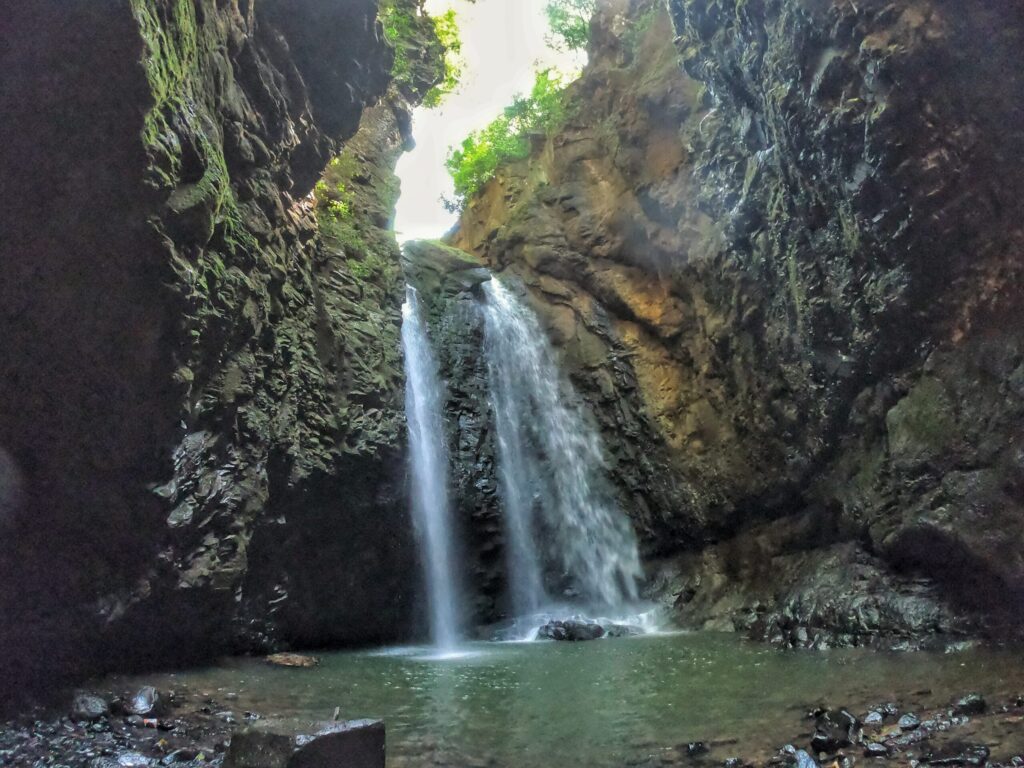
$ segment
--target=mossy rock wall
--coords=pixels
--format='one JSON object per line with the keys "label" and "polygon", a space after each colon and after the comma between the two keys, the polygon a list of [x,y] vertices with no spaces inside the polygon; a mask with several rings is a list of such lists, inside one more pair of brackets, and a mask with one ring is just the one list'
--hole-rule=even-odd
{"label": "mossy rock wall", "polygon": [[[5,209],[0,234],[7,274],[0,284],[0,327],[6,350],[0,369],[4,406],[0,413],[0,596],[3,688],[38,687],[110,666],[170,665],[230,650],[391,639],[406,633],[417,583],[405,504],[398,252],[388,222],[396,186],[390,171],[407,142],[410,104],[433,80],[389,92],[393,53],[384,41],[374,0],[133,0],[123,3],[40,1],[12,10],[7,21],[19,34],[4,50],[2,197]],[[350,237],[324,236],[311,191],[329,163],[340,155],[364,195],[353,209]],[[440,72],[429,20],[423,22],[425,72]]]}

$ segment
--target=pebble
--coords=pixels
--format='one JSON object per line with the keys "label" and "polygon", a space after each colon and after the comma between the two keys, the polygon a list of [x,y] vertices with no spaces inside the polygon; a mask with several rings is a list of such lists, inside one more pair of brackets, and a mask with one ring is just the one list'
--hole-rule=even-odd
{"label": "pebble", "polygon": [[900,717],[897,724],[901,730],[908,731],[914,730],[921,726],[921,720],[915,715],[911,713],[908,713]]}
{"label": "pebble", "polygon": [[148,715],[154,711],[158,705],[160,700],[159,694],[153,686],[144,686],[138,690],[127,704],[127,710],[129,714],[143,716]]}
{"label": "pebble", "polygon": [[161,765],[168,766],[178,763],[189,762],[194,761],[198,754],[196,750],[192,749],[178,749],[164,756],[160,761]]}
{"label": "pebble", "polygon": [[878,742],[869,742],[865,744],[864,751],[864,755],[867,757],[884,757],[889,754],[889,750],[884,743]]}
{"label": "pebble", "polygon": [[109,709],[108,703],[101,697],[93,694],[85,693],[78,693],[73,700],[71,710],[71,719],[78,721],[92,721],[100,719],[108,713]]}
{"label": "pebble", "polygon": [[818,764],[810,754],[803,750],[796,750],[795,755],[797,768],[819,768]]}
{"label": "pebble", "polygon": [[987,702],[980,694],[974,693],[970,693],[959,699],[953,705],[953,713],[957,715],[975,715],[984,713],[987,708]]}
{"label": "pebble", "polygon": [[117,756],[117,764],[123,768],[144,768],[152,764],[152,760],[143,754],[136,752],[127,752]]}

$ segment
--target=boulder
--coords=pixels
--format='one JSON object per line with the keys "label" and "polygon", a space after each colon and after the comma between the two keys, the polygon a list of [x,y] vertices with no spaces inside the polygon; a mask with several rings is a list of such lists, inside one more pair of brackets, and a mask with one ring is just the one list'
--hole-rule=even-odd
{"label": "boulder", "polygon": [[605,636],[606,632],[604,628],[597,624],[576,620],[553,620],[542,626],[538,631],[537,638],[544,639],[573,642],[594,640]]}
{"label": "boulder", "polygon": [[295,751],[295,736],[288,734],[278,733],[252,728],[233,733],[224,763],[224,768],[284,768]]}
{"label": "boulder", "polygon": [[347,722],[333,723],[320,730],[313,737],[299,737],[300,748],[294,753],[286,768],[385,768],[385,724],[378,720],[357,720]]}

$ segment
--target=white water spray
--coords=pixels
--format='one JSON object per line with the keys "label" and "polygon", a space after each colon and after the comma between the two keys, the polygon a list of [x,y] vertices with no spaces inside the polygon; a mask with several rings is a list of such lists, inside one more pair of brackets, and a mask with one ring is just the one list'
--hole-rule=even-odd
{"label": "white water spray", "polygon": [[[552,347],[533,312],[495,278],[484,285],[485,349],[497,431],[500,488],[504,505],[511,592],[518,615],[535,614],[550,601],[544,590],[542,562],[553,561],[570,578],[585,606],[616,610],[636,601],[641,570],[635,535],[625,515],[614,505],[604,477],[605,465],[598,435],[586,420],[570,384],[560,376]],[[547,547],[541,548],[537,541],[543,536]]]}
{"label": "white water spray", "polygon": [[464,627],[461,612],[462,601],[455,566],[455,552],[448,484],[449,463],[443,421],[443,400],[437,362],[431,348],[415,288],[407,286],[403,314],[402,337],[406,376],[406,413],[408,423],[412,480],[412,511],[423,564],[428,595],[432,641],[444,653],[457,647]]}

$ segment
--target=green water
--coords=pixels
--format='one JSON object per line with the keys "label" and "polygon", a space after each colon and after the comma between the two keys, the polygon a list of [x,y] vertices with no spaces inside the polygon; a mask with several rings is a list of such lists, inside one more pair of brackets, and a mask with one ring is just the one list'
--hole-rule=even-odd
{"label": "green water", "polygon": [[785,652],[743,642],[730,635],[696,633],[595,641],[588,643],[478,643],[458,658],[432,659],[425,648],[326,654],[316,669],[275,668],[259,661],[236,661],[222,667],[146,680],[160,686],[196,689],[239,712],[250,710],[297,722],[330,719],[337,706],[343,719],[373,717],[387,721],[389,766],[592,766],[659,765],[679,755],[678,745],[697,740],[714,743],[710,759],[764,754],[809,730],[803,713],[817,704],[848,706],[861,712],[874,703],[896,700],[908,707],[940,706],[966,691],[979,690],[995,700],[1024,690],[1024,676],[1017,651],[974,650],[955,654],[885,653],[859,651]]}

